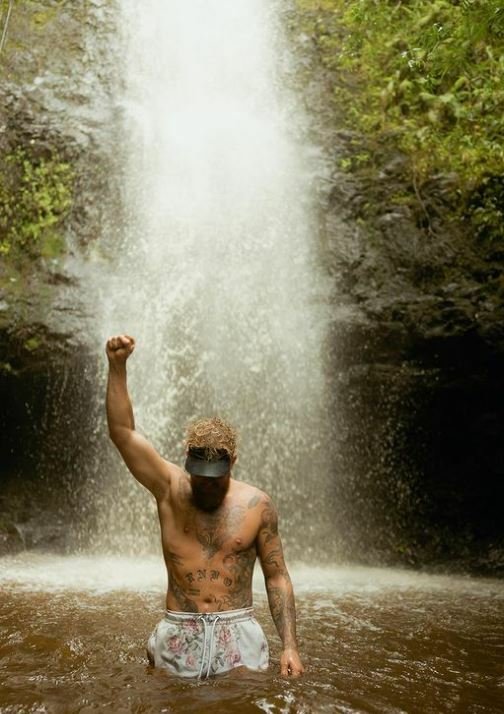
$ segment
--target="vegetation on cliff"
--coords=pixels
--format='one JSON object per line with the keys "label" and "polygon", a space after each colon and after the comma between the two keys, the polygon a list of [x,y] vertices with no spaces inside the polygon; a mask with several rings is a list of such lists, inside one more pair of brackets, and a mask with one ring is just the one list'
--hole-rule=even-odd
{"label": "vegetation on cliff", "polygon": [[53,76],[61,54],[73,56],[75,46],[66,41],[65,33],[57,22],[61,15],[61,4],[36,2],[16,3],[0,0],[0,95],[3,103],[0,109],[0,124],[3,128],[0,138],[0,255],[4,269],[0,277],[0,287],[5,288],[12,274],[17,274],[24,266],[32,273],[33,262],[43,258],[58,258],[65,250],[65,234],[74,192],[75,171],[68,159],[66,140],[51,123],[51,118],[44,101],[44,89],[50,106],[54,89],[46,89],[48,76]]}
{"label": "vegetation on cliff", "polygon": [[72,184],[73,172],[70,164],[60,161],[57,156],[46,159],[30,157],[26,150],[18,148],[0,160],[0,255],[8,256],[12,262],[19,263],[23,258],[56,257],[64,247],[62,226],[71,206],[72,200]]}
{"label": "vegetation on cliff", "polygon": [[391,141],[409,157],[414,187],[430,176],[442,173],[453,177],[454,190],[458,195],[458,218],[469,224],[475,237],[493,242],[504,235],[504,146],[501,139],[504,134],[504,2],[499,0],[416,0],[296,0],[298,12],[293,15],[294,28],[310,38],[319,62],[332,77],[331,98],[334,113],[369,137],[372,150],[347,160],[343,167],[352,170],[373,162],[372,142]]}

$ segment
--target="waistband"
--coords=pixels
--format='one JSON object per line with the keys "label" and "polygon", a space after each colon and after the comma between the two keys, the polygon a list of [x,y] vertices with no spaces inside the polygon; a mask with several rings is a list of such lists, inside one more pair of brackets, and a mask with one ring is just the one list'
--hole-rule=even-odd
{"label": "waistband", "polygon": [[190,621],[197,622],[205,622],[210,624],[216,619],[221,622],[235,622],[247,620],[254,617],[254,612],[253,607],[249,607],[239,609],[223,611],[209,612],[204,613],[198,612],[183,612],[168,610],[165,611],[164,618],[171,621],[176,622]]}

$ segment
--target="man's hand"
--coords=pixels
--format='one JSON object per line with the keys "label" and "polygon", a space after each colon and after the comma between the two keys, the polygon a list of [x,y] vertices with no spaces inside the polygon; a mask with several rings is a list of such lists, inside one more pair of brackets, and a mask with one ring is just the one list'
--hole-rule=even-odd
{"label": "man's hand", "polygon": [[280,663],[282,676],[289,676],[298,677],[304,673],[304,669],[297,650],[292,648],[290,649],[284,649],[281,656]]}
{"label": "man's hand", "polygon": [[106,353],[110,364],[124,364],[135,348],[135,341],[133,337],[125,335],[110,337],[106,344]]}

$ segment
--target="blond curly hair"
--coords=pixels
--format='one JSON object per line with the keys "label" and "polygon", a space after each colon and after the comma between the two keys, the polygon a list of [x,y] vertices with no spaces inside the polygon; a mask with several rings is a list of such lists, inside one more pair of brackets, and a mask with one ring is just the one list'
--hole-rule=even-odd
{"label": "blond curly hair", "polygon": [[185,443],[188,448],[205,448],[210,458],[217,456],[219,451],[224,451],[233,459],[236,455],[238,436],[237,430],[227,422],[219,417],[207,417],[189,423],[186,428],[186,436]]}

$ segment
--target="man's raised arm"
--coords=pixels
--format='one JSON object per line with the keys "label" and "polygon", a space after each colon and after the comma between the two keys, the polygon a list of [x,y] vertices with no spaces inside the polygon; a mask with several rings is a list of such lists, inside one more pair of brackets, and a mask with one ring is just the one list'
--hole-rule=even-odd
{"label": "man's raised arm", "polygon": [[278,532],[278,518],[276,510],[269,497],[265,496],[260,503],[262,510],[260,527],[257,538],[257,549],[264,575],[270,610],[278,632],[282,641],[283,649],[280,662],[282,675],[299,676],[305,671],[299,656],[296,635],[296,616],[294,595],[291,580],[284,561],[282,545]]}
{"label": "man's raised arm", "polygon": [[152,493],[158,500],[163,498],[169,488],[171,473],[176,467],[163,459],[146,439],[136,431],[132,406],[127,387],[126,361],[135,348],[135,341],[131,336],[121,335],[108,339],[106,346],[106,351],[109,363],[109,368],[106,401],[107,418],[110,438],[116,446],[127,466],[135,478]]}

